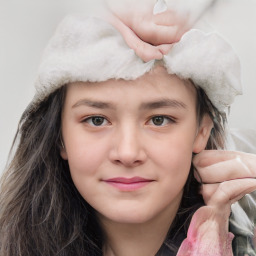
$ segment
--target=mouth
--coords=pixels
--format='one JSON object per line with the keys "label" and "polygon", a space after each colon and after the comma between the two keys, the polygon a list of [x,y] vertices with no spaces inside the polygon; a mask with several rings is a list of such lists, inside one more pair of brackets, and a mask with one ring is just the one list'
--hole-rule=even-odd
{"label": "mouth", "polygon": [[142,178],[143,177],[134,177],[130,178],[120,177],[115,177],[117,178],[113,178],[104,180],[102,181],[104,182],[111,186],[116,188],[121,191],[133,191],[138,190],[152,183],[154,180]]}

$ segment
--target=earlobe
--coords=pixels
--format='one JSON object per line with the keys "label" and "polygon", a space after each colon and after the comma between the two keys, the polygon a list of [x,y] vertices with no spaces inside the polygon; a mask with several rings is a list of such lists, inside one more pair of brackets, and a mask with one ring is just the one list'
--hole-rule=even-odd
{"label": "earlobe", "polygon": [[60,154],[63,159],[63,160],[67,160],[68,158],[66,150],[63,142],[61,138],[61,143]]}
{"label": "earlobe", "polygon": [[203,118],[199,127],[199,129],[196,137],[194,142],[193,149],[193,153],[199,153],[203,150],[204,150],[207,144],[208,140],[210,136],[211,131],[213,127],[213,123],[209,115],[205,114]]}
{"label": "earlobe", "polygon": [[68,159],[67,154],[65,148],[63,148],[60,150],[60,154],[63,159],[63,160],[67,160]]}

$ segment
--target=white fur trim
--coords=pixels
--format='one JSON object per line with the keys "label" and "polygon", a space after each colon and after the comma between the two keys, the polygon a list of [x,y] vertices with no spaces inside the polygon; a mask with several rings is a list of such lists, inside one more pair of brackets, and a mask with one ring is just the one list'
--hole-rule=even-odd
{"label": "white fur trim", "polygon": [[[59,26],[55,34],[48,44],[42,59],[36,83],[36,87],[37,91],[31,106],[35,106],[58,88],[68,83],[78,81],[87,81],[96,82],[105,81],[109,79],[119,79],[132,80],[138,78],[152,69],[157,61],[144,62],[137,56],[133,50],[129,48],[120,34],[114,27],[102,20],[97,18],[80,16],[67,16]],[[169,54],[164,57],[163,60],[167,70],[171,74],[177,74],[180,78],[191,79],[198,86],[202,87],[214,105],[221,111],[222,111],[233,102],[235,96],[241,94],[240,71],[240,66],[238,58],[231,47],[219,36],[215,33],[206,34],[202,31],[193,29],[185,34],[180,41],[173,46]]]}
{"label": "white fur trim", "polygon": [[168,73],[177,75],[181,78],[187,79],[191,79],[195,85],[201,87],[205,92],[215,107],[216,106],[222,112],[233,103],[235,96],[242,94],[242,89],[240,75],[240,63],[238,58],[229,44],[216,33],[205,33],[196,29],[192,29],[185,34],[180,41],[174,45],[168,55],[164,56],[164,60]]}

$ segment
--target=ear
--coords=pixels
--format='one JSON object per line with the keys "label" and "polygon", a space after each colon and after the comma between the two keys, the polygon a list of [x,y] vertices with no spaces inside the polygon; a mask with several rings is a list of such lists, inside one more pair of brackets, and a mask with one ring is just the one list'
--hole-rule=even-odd
{"label": "ear", "polygon": [[207,114],[206,113],[203,117],[196,136],[193,147],[193,152],[195,153],[199,153],[203,150],[204,150],[207,144],[208,140],[210,136],[210,133],[213,127],[213,123],[209,115]]}
{"label": "ear", "polygon": [[60,154],[63,159],[64,160],[68,160],[68,158],[65,146],[62,140],[61,139],[61,143]]}

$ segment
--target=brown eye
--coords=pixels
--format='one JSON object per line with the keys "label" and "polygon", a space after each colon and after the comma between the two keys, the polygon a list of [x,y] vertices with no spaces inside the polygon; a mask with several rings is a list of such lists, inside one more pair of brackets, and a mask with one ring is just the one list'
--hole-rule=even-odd
{"label": "brown eye", "polygon": [[102,126],[107,124],[109,122],[106,120],[107,119],[101,116],[93,116],[91,117],[86,118],[83,122],[85,122],[92,126]]}
{"label": "brown eye", "polygon": [[159,126],[163,125],[163,124],[165,120],[166,119],[162,116],[155,116],[157,117],[153,117],[152,120],[153,124],[157,126]]}
{"label": "brown eye", "polygon": [[162,116],[158,115],[160,116],[155,116],[150,119],[149,124],[155,126],[164,126],[172,123],[176,123],[176,120],[174,118],[167,116]]}
{"label": "brown eye", "polygon": [[98,117],[92,117],[92,122],[95,126],[99,126],[103,124],[105,119],[102,117],[96,116]]}

